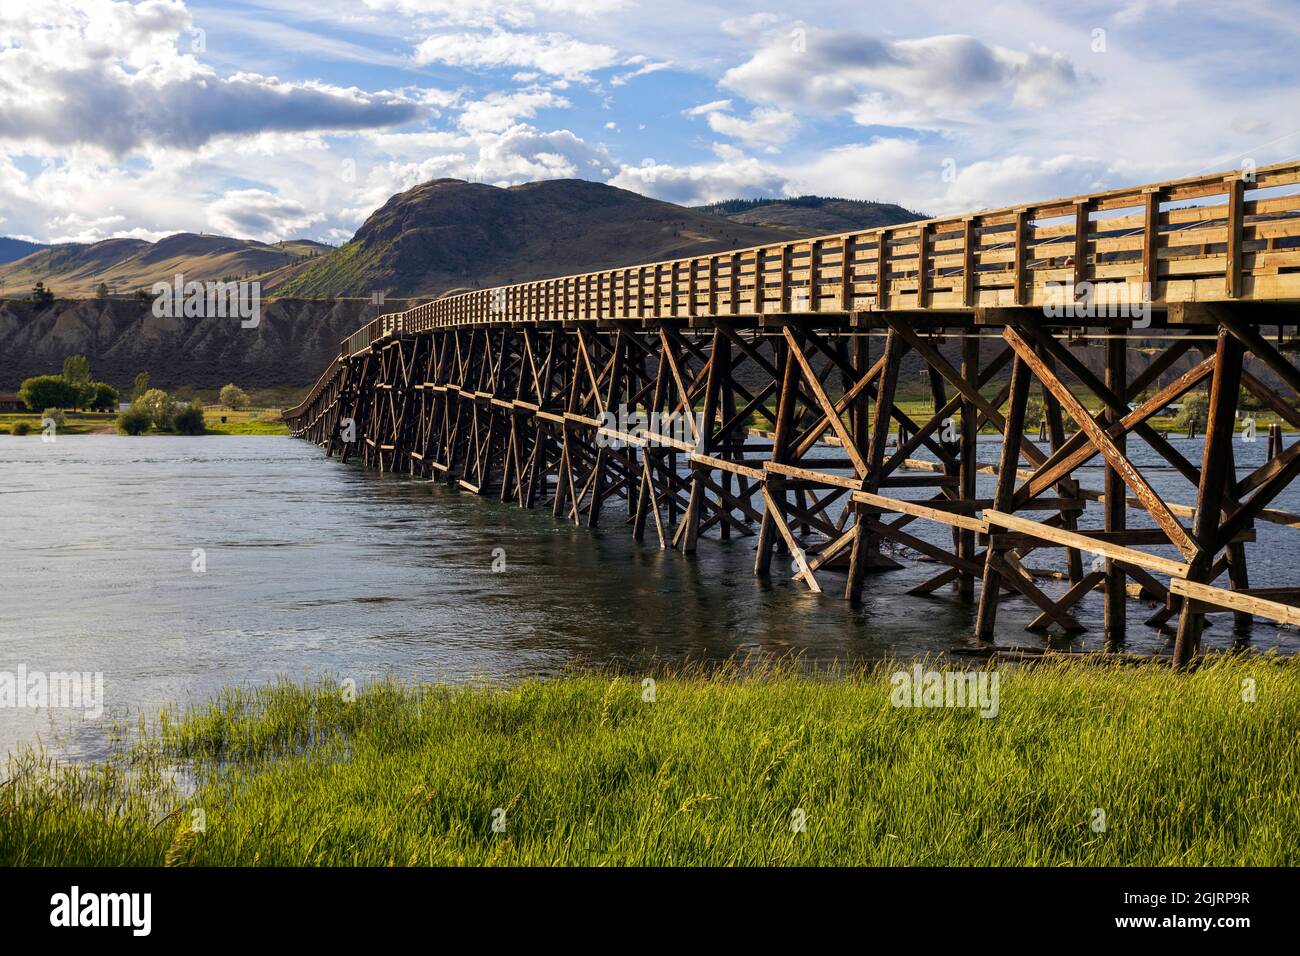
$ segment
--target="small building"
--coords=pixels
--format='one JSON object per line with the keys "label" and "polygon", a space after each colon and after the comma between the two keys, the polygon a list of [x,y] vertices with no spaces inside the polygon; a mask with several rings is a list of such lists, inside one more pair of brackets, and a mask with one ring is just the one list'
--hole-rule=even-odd
{"label": "small building", "polygon": [[16,412],[27,411],[26,405],[16,392],[0,392],[0,412]]}

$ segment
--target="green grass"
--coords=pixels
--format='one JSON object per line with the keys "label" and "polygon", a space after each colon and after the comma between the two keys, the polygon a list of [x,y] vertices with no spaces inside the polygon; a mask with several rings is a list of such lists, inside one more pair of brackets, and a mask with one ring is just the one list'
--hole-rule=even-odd
{"label": "green grass", "polygon": [[[69,412],[64,413],[65,423],[57,429],[56,435],[85,434],[113,427],[116,417],[116,412]],[[27,423],[31,435],[39,436],[42,431],[42,412],[1,412],[0,417],[0,435],[11,435],[15,425],[21,422]]]}
{"label": "green grass", "polygon": [[[205,411],[206,433],[232,435],[289,435],[288,428],[281,419],[279,409],[262,407],[235,411],[223,408],[207,407]],[[117,413],[81,413],[65,412],[66,424],[58,429],[57,435],[87,434],[111,429],[115,435]],[[41,435],[41,415],[30,413],[0,413],[0,435],[11,435],[17,422],[27,422],[30,428],[29,436]],[[174,434],[150,430],[147,434]],[[223,415],[227,417],[227,423],[220,422]]]}
{"label": "green grass", "polygon": [[[243,435],[289,435],[288,428],[282,420],[278,409],[254,408],[237,411],[220,408],[206,408],[205,413],[206,431],[210,434]],[[220,419],[224,416],[228,419],[224,424]]]}
{"label": "green grass", "polygon": [[[333,865],[695,864],[1294,865],[1300,861],[1300,747],[1300,666],[1254,657],[1214,663],[1186,676],[1153,667],[1059,664],[1001,670],[1000,715],[984,720],[973,711],[892,708],[887,668],[832,675],[801,673],[789,666],[659,676],[654,702],[643,701],[642,677],[581,674],[502,689],[372,685],[350,703],[330,684],[229,691],[209,706],[166,717],[101,765],[62,769],[32,750],[11,759],[0,793],[0,865],[232,864]],[[170,781],[177,766],[192,771],[198,786],[185,796]],[[1256,702],[1242,702],[1246,679],[1256,681]],[[1094,808],[1106,813],[1105,832],[1093,831]],[[503,834],[491,827],[497,809],[505,810]],[[803,833],[791,826],[796,809],[806,814]],[[201,833],[192,824],[200,808],[206,821]]]}

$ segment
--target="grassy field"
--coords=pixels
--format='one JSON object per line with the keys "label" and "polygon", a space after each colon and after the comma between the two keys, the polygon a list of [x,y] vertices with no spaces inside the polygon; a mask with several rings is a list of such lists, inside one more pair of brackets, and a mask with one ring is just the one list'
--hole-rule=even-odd
{"label": "grassy field", "polygon": [[[254,408],[236,411],[221,407],[204,408],[207,434],[248,435],[288,435],[288,429],[280,418],[279,408]],[[64,425],[58,429],[57,435],[70,435],[94,433],[116,434],[116,413],[66,412]],[[23,412],[19,413],[0,413],[0,435],[11,435],[17,423],[24,422],[28,425],[30,435],[40,435],[42,415],[38,413]],[[221,420],[222,415],[228,419],[224,424]]]}
{"label": "grassy field", "polygon": [[[802,674],[790,666],[657,676],[651,701],[641,676],[576,675],[501,689],[374,685],[352,699],[331,684],[230,691],[214,703],[141,729],[103,765],[61,769],[31,750],[11,759],[0,792],[0,864],[587,865],[703,864],[1294,865],[1300,862],[1300,666],[1258,658],[1217,662],[1186,676],[1153,667],[1053,664],[999,671],[999,714],[986,719],[973,710],[892,707],[889,667],[841,674]],[[182,790],[171,782],[178,767],[194,775],[195,787]]]}

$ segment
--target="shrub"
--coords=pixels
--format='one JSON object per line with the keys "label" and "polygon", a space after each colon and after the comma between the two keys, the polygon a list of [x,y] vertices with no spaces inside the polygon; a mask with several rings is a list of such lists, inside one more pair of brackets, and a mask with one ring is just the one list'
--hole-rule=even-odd
{"label": "shrub", "polygon": [[85,403],[87,407],[93,410],[106,411],[114,410],[119,402],[119,393],[117,389],[103,382],[91,382],[89,388],[89,398]]}
{"label": "shrub", "polygon": [[59,376],[45,375],[29,378],[23,381],[19,389],[19,395],[28,409],[34,411],[50,408],[69,408],[79,406],[81,396],[80,389]]}
{"label": "shrub", "polygon": [[20,436],[29,434],[31,429],[30,423],[21,420],[13,425],[11,430],[13,435]]}
{"label": "shrub", "polygon": [[119,414],[117,421],[117,428],[120,433],[128,435],[140,435],[148,430],[151,423],[148,413],[136,405],[132,405],[129,409]]}
{"label": "shrub", "polygon": [[231,409],[238,410],[245,408],[249,403],[249,398],[246,392],[232,383],[225,386],[220,390],[219,399],[222,404],[228,405]]}
{"label": "shrub", "polygon": [[45,408],[42,413],[42,427],[47,419],[53,421],[57,429],[62,428],[65,423],[65,416],[63,410],[58,408]]}
{"label": "shrub", "polygon": [[205,433],[205,425],[203,405],[199,402],[195,401],[183,407],[173,415],[173,427],[178,434],[187,435],[201,435]]}
{"label": "shrub", "polygon": [[174,417],[176,410],[176,402],[161,389],[148,389],[132,406],[139,407],[148,417],[151,424],[160,431],[172,431]]}
{"label": "shrub", "polygon": [[1194,420],[1198,421],[1203,428],[1208,416],[1208,395],[1203,392],[1199,392],[1184,396],[1182,407],[1174,420],[1174,427],[1181,429],[1185,428]]}

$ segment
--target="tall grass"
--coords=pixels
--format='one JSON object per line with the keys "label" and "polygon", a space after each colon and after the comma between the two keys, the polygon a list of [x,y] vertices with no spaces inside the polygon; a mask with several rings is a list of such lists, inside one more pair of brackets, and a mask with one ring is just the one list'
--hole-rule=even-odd
{"label": "tall grass", "polygon": [[[887,668],[812,675],[790,666],[657,675],[652,702],[637,675],[582,674],[499,689],[381,684],[363,689],[352,702],[332,683],[230,691],[206,707],[163,718],[102,765],[62,769],[34,751],[12,758],[0,794],[0,864],[547,865],[551,864],[1294,865],[1300,861],[1300,666],[1257,658],[1218,662],[1185,676],[1151,668],[1054,664],[1001,670],[999,715],[985,720],[972,710],[894,708]],[[1255,702],[1242,700],[1247,680],[1255,682]]]}

